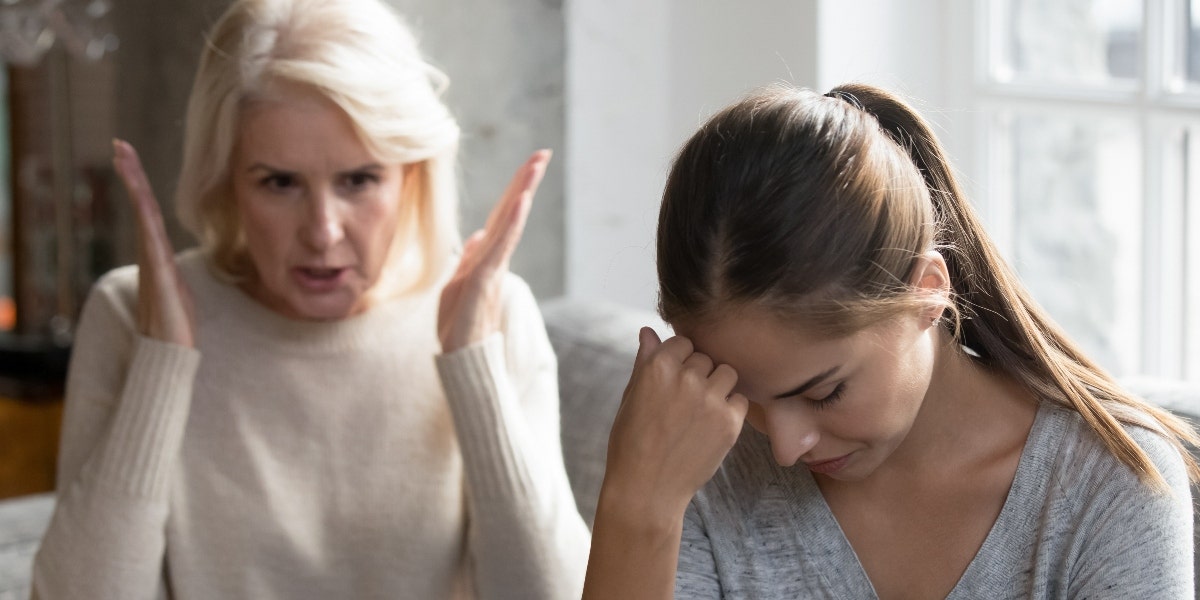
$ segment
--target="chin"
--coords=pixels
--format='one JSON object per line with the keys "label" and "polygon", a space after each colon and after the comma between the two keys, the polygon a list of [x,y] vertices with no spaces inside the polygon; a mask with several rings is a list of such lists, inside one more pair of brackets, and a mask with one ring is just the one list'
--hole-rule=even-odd
{"label": "chin", "polygon": [[288,304],[289,316],[298,319],[316,321],[334,321],[348,318],[362,312],[356,295],[347,299],[346,294],[333,294],[323,297],[313,297],[309,296],[293,299]]}

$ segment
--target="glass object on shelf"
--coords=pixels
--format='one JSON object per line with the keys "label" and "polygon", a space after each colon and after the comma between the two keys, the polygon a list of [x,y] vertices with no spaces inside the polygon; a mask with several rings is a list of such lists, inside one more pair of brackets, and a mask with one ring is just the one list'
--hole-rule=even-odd
{"label": "glass object on shelf", "polygon": [[1070,86],[1103,87],[1139,79],[1142,75],[1143,1],[1135,0],[988,0],[991,18],[986,21],[992,41],[991,78],[999,83],[1032,83]]}
{"label": "glass object on shelf", "polygon": [[11,180],[9,176],[9,166],[11,162],[10,134],[8,124],[8,80],[6,70],[0,68],[0,333],[14,330],[16,326],[16,315],[14,267],[13,211],[11,193]]}
{"label": "glass object on shelf", "polygon": [[[118,46],[109,17],[113,7],[113,0],[0,0],[0,60],[7,64],[11,78],[6,114],[12,115],[13,135],[3,136],[12,144],[5,165],[11,164],[11,199],[0,198],[8,221],[0,238],[10,237],[7,254],[0,250],[0,276],[11,282],[9,294],[0,287],[0,332],[11,331],[19,335],[48,336],[64,347],[70,341],[72,326],[88,283],[94,278],[91,270],[110,263],[112,254],[104,243],[106,232],[109,140],[112,136],[111,104],[105,101],[111,90],[111,61],[105,60]],[[3,298],[11,298],[12,311],[7,309]]]}
{"label": "glass object on shelf", "polygon": [[14,287],[17,312],[16,334],[48,336],[65,344],[69,339],[72,323],[93,280],[116,264],[117,199],[110,162],[115,106],[113,61],[103,60],[95,63],[69,58],[64,48],[55,48],[39,68],[11,69],[10,109],[13,131],[13,179]]}
{"label": "glass object on shelf", "polygon": [[1142,241],[1142,157],[1137,126],[1133,121],[1102,118],[1091,119],[1036,112],[1003,114],[999,139],[1008,140],[1008,161],[1011,166],[1011,258],[1018,273],[1035,298],[1048,313],[1094,359],[1117,375],[1137,373],[1141,369]]}
{"label": "glass object on shelf", "polygon": [[21,66],[35,65],[54,43],[55,37],[53,30],[49,28],[45,20],[45,2],[41,0],[16,0],[11,2],[5,1],[0,9],[0,53],[5,61]]}
{"label": "glass object on shelf", "polygon": [[0,59],[15,65],[27,67],[36,65],[58,40],[76,57],[91,61],[99,60],[117,48],[118,42],[107,16],[112,8],[111,0],[1,0],[0,5]]}

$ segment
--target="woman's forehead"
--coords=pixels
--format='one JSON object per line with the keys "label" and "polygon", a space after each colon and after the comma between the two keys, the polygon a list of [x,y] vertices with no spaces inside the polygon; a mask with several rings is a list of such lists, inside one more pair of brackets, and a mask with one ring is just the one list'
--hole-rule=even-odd
{"label": "woman's forehead", "polygon": [[776,358],[786,356],[819,356],[833,353],[840,354],[851,340],[847,338],[833,339],[812,334],[765,311],[738,310],[695,324],[684,324],[677,327],[677,332],[691,340],[697,351],[732,365],[748,362],[759,364],[774,362]]}
{"label": "woman's forehead", "polygon": [[739,372],[739,383],[755,388],[772,388],[795,384],[799,380],[806,380],[828,371],[846,372],[858,365],[879,360],[891,352],[887,342],[895,338],[883,324],[841,337],[819,335],[764,311],[736,311],[702,323],[677,325],[677,332],[692,341],[695,351],[708,355],[716,364],[727,364]]}

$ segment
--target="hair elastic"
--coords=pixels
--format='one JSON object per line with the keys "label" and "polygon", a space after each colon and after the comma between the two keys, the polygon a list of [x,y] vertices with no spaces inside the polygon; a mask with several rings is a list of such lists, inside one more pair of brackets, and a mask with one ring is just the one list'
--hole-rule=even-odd
{"label": "hair elastic", "polygon": [[835,89],[822,95],[827,97],[841,100],[851,105],[859,110],[865,110],[862,104],[854,94]]}

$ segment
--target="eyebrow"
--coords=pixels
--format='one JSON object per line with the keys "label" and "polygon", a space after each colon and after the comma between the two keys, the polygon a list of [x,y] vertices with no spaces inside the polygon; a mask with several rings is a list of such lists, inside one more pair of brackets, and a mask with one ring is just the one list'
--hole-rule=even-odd
{"label": "eyebrow", "polygon": [[375,171],[382,170],[384,166],[378,163],[369,163],[353,168],[339,171],[339,173],[352,173],[366,171]]}
{"label": "eyebrow", "polygon": [[246,170],[246,172],[252,172],[256,170],[263,170],[276,173],[281,172],[287,173],[291,171],[271,166],[260,162],[250,165]]}
{"label": "eyebrow", "polygon": [[[247,172],[252,172],[256,170],[263,170],[274,173],[288,173],[286,174],[296,173],[296,171],[274,167],[260,162],[253,164],[246,169]],[[378,163],[370,163],[337,172],[340,174],[351,173],[366,171],[376,171],[381,170],[385,167]]]}
{"label": "eyebrow", "polygon": [[802,394],[806,391],[827,379],[838,371],[841,366],[835,366],[827,370],[814,376],[799,386],[793,389],[775,396],[774,399],[781,399]]}

